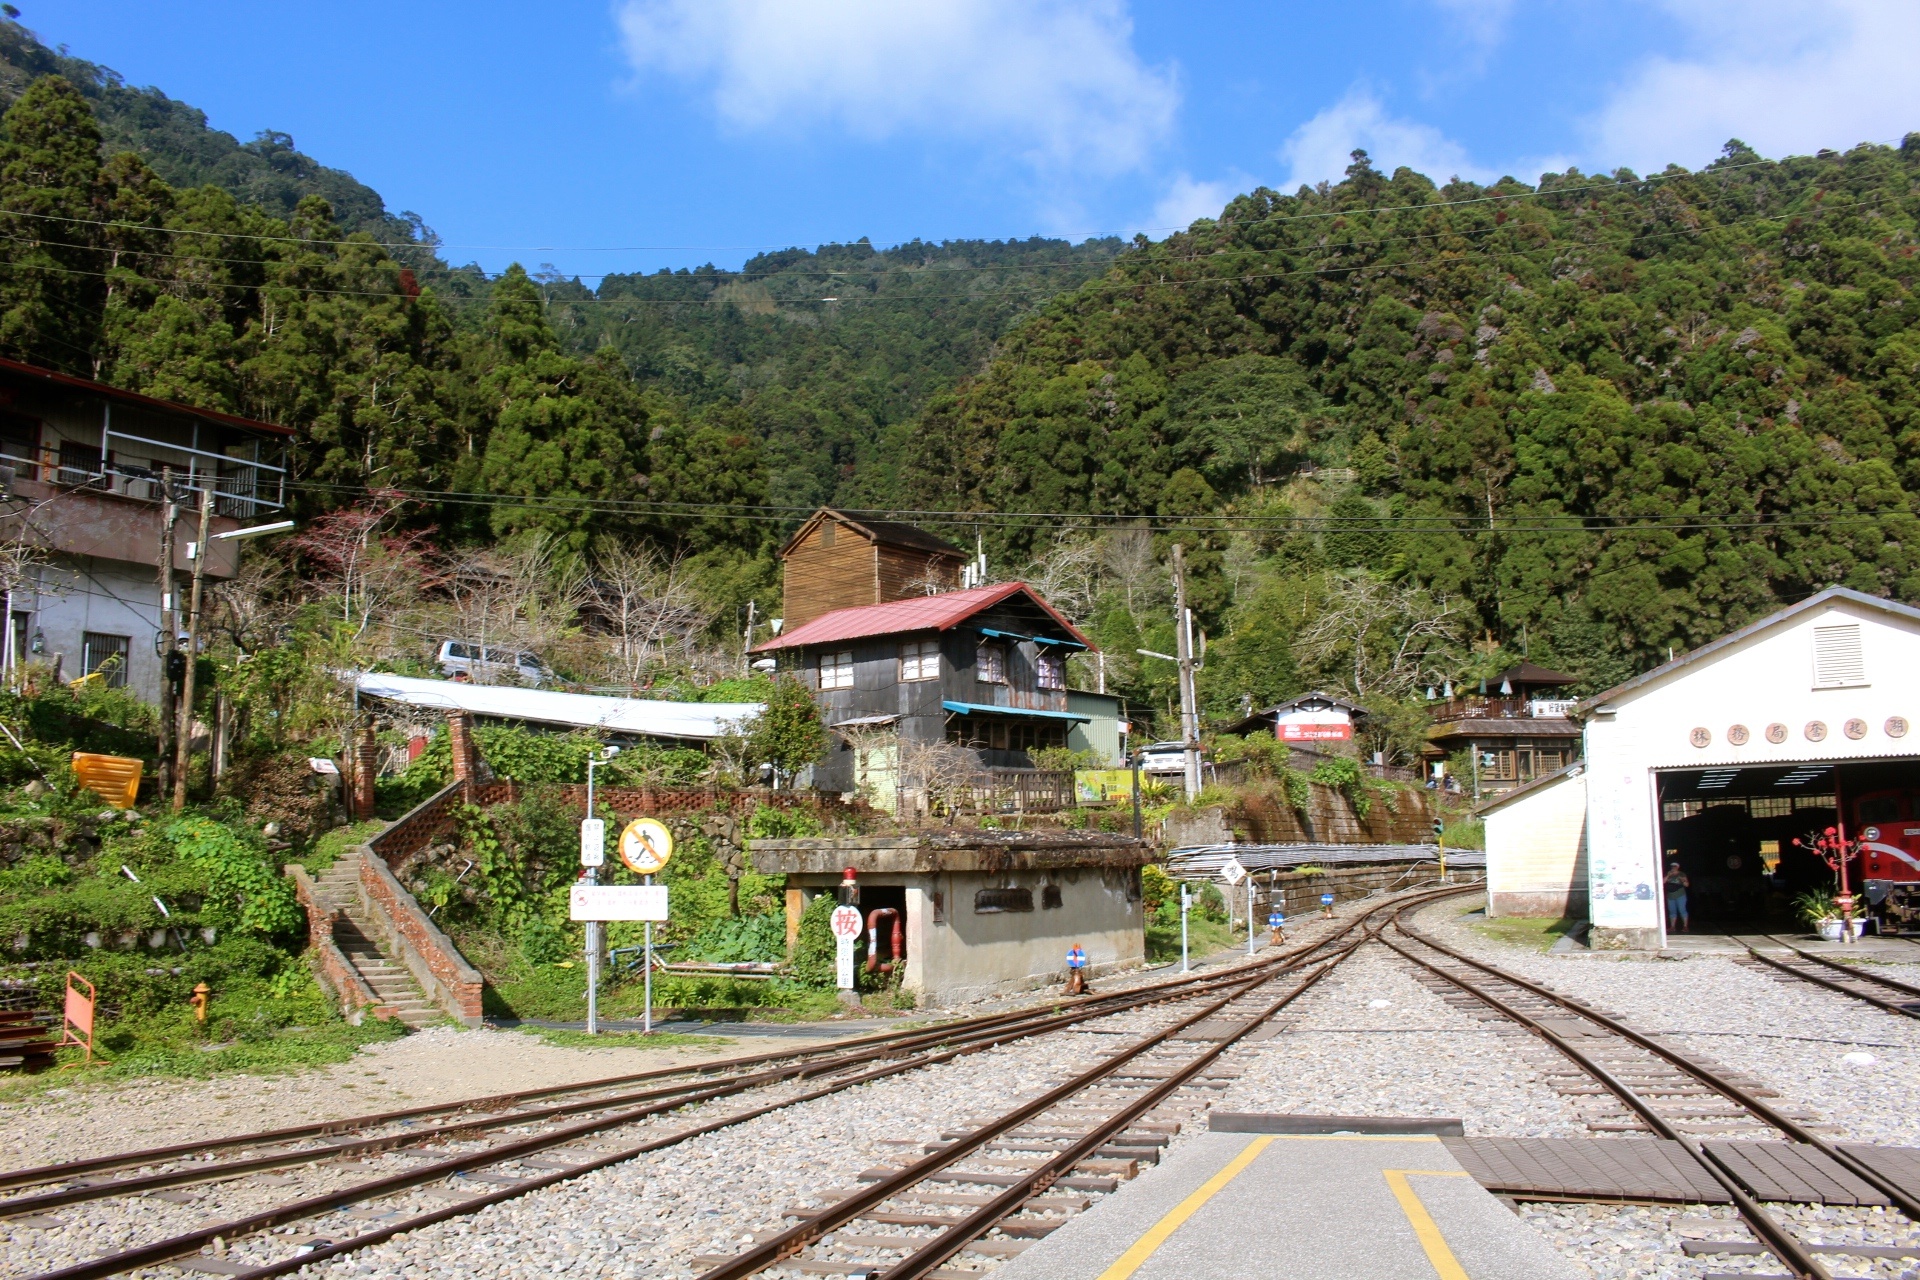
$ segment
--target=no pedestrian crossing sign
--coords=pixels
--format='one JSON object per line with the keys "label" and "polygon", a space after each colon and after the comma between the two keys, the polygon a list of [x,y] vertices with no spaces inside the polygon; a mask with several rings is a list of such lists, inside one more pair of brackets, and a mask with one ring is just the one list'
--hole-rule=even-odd
{"label": "no pedestrian crossing sign", "polygon": [[621,859],[635,874],[654,875],[668,863],[674,851],[674,840],[671,832],[664,823],[652,818],[639,818],[630,823],[621,833],[618,848]]}

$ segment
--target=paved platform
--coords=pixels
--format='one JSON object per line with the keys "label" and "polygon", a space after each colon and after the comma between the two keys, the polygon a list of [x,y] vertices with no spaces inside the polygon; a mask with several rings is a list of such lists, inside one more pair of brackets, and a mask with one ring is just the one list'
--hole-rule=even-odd
{"label": "paved platform", "polygon": [[1179,1147],[1160,1166],[1132,1181],[998,1270],[996,1280],[1244,1280],[1300,1277],[1315,1280],[1576,1280],[1584,1274],[1465,1172],[1436,1135],[1303,1135],[1208,1132]]}

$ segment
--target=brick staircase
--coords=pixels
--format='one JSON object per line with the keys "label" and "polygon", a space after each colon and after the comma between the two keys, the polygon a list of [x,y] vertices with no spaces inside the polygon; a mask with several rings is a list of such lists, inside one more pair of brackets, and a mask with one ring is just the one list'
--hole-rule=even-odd
{"label": "brick staircase", "polygon": [[333,940],[349,964],[378,996],[380,1003],[408,1025],[417,1027],[439,1020],[447,1015],[423,994],[406,967],[384,953],[374,939],[375,931],[366,916],[359,890],[359,858],[350,856],[341,858],[314,880],[315,895],[323,905],[338,909],[342,914],[333,925]]}

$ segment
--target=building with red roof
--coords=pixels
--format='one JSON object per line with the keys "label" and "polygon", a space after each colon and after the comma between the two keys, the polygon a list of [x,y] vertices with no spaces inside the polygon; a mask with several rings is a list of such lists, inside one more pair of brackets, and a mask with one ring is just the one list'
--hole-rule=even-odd
{"label": "building with red roof", "polygon": [[1069,658],[1095,648],[1082,632],[1025,583],[1010,582],[835,609],[810,618],[757,648],[813,690],[836,742],[814,772],[813,785],[822,790],[866,793],[876,804],[891,809],[897,803],[899,752],[908,743],[948,741],[974,750],[983,770],[1033,768],[1032,751],[1053,746],[1093,751],[1103,764],[1119,764],[1123,723],[1117,696],[1069,688]]}

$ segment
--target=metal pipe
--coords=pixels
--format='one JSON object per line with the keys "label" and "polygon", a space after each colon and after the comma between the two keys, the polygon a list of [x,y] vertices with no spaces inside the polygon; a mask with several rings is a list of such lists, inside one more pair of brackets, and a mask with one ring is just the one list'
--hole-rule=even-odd
{"label": "metal pipe", "polygon": [[[901,915],[896,909],[888,907],[874,908],[868,915],[869,951],[865,967],[868,972],[891,973],[903,958],[902,954],[904,947]],[[888,961],[882,965],[878,956],[879,934],[879,922],[882,917],[890,918],[891,924]]]}

